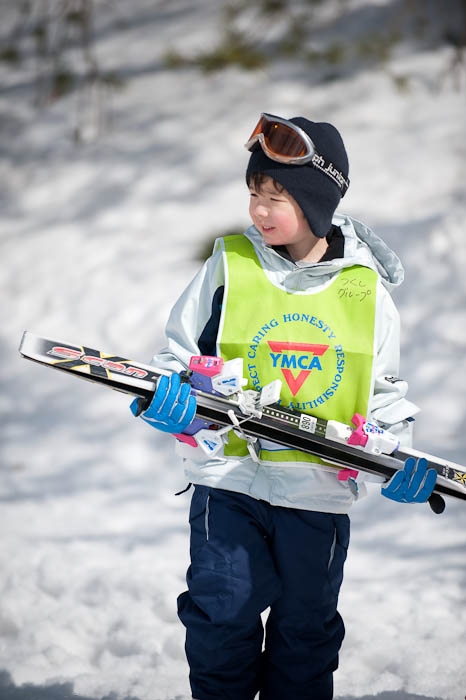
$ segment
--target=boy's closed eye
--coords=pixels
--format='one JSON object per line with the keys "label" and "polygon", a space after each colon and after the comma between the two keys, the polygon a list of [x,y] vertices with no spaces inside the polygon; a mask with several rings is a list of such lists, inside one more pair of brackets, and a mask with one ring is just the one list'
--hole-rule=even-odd
{"label": "boy's closed eye", "polygon": [[[286,202],[287,200],[283,198],[268,195],[269,200],[273,202]],[[252,198],[256,198],[260,195],[258,193],[254,191],[250,191],[250,195]],[[264,195],[267,196],[267,195],[268,194]]]}

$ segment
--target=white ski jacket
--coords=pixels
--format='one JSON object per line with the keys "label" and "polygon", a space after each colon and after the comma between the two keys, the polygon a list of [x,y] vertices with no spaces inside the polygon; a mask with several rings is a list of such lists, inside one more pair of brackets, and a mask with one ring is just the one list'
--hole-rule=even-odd
{"label": "white ski jacket", "polygon": [[[404,272],[398,257],[365,225],[345,215],[334,215],[333,224],[339,227],[344,237],[344,257],[321,263],[295,263],[285,258],[264,243],[260,234],[253,225],[244,234],[252,243],[270,281],[291,292],[318,288],[326,283],[343,268],[357,264],[371,268],[378,273],[374,339],[374,367],[369,415],[365,418],[375,421],[398,435],[403,445],[410,445],[412,437],[412,416],[420,410],[405,398],[408,387],[406,382],[398,378],[399,366],[399,315],[388,291],[403,282]],[[177,453],[184,458],[186,475],[190,482],[239,492],[276,505],[323,512],[346,513],[354,501],[365,493],[364,481],[378,479],[361,473],[358,477],[359,494],[355,495],[348,482],[338,481],[335,470],[316,465],[291,463],[257,464],[249,457],[206,456],[200,449],[177,442]],[[173,307],[166,329],[167,347],[153,357],[152,363],[158,367],[179,371],[186,370],[192,355],[201,355],[198,341],[211,316],[213,295],[224,283],[224,266],[221,247],[215,245],[213,253]]]}

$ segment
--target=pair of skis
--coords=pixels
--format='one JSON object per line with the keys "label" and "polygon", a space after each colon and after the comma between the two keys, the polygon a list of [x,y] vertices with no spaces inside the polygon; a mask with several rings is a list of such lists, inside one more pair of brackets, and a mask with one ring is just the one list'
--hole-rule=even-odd
{"label": "pair of skis", "polygon": [[[180,436],[184,441],[208,451],[217,449],[221,437],[231,428],[246,440],[253,455],[255,440],[261,439],[317,456],[339,472],[339,478],[347,478],[355,472],[362,471],[389,479],[409,457],[424,458],[438,473],[436,487],[428,503],[434,512],[441,513],[445,508],[444,495],[466,501],[466,468],[443,459],[409,448],[397,446],[395,437],[370,423],[365,424],[363,416],[356,417],[356,428],[314,417],[277,405],[277,385],[264,388],[260,395],[252,391],[243,391],[237,373],[222,372],[221,365],[216,366],[212,358],[194,358],[187,376],[195,391],[197,404],[196,417],[201,429],[191,436]],[[84,345],[76,345],[37,336],[26,331],[23,336],[19,350],[23,357],[73,375],[137,397],[149,404],[154,393],[159,377],[170,372],[126,359],[118,355],[106,354]]]}

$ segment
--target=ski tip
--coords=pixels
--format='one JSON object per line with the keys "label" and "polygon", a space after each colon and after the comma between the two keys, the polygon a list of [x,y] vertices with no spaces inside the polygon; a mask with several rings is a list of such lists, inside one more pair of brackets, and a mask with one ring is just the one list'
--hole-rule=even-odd
{"label": "ski tip", "polygon": [[444,512],[446,505],[445,501],[441,495],[436,493],[432,493],[428,500],[428,502],[432,510],[436,514],[440,514]]}
{"label": "ski tip", "polygon": [[27,330],[25,330],[22,335],[19,347],[18,349],[20,354],[24,357],[24,353],[23,351],[28,338],[30,334]]}

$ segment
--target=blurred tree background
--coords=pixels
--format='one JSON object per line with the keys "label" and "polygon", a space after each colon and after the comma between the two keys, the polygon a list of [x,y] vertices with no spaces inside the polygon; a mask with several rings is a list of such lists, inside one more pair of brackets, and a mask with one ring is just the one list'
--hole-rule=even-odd
{"label": "blurred tree background", "polygon": [[[390,0],[386,2],[362,2],[358,6],[345,0],[329,3],[324,0],[218,0],[214,8],[218,15],[218,31],[212,35],[209,45],[199,45],[191,41],[187,50],[185,36],[170,44],[161,36],[154,36],[154,50],[164,48],[154,65],[177,70],[190,67],[207,74],[235,67],[245,71],[261,71],[277,61],[288,62],[290,72],[299,72],[311,86],[344,78],[361,69],[382,70],[389,75],[398,90],[407,92],[415,81],[423,80],[428,91],[440,92],[445,81],[451,81],[458,91],[465,82],[466,68],[466,0]],[[37,108],[41,109],[73,92],[77,97],[72,135],[77,144],[84,139],[84,125],[91,110],[94,122],[93,133],[100,135],[111,126],[111,97],[115,90],[122,89],[129,78],[122,49],[121,66],[108,69],[96,50],[96,27],[105,25],[105,31],[123,30],[125,23],[108,0],[18,0],[15,13],[8,12],[0,30],[0,60],[13,68],[27,63],[34,66],[34,82],[31,93]],[[429,77],[395,71],[391,65],[391,58],[404,52],[428,50],[442,45],[451,49],[441,75]],[[181,0],[155,0],[151,5],[151,22],[166,16],[167,12],[182,12],[186,4]]]}

